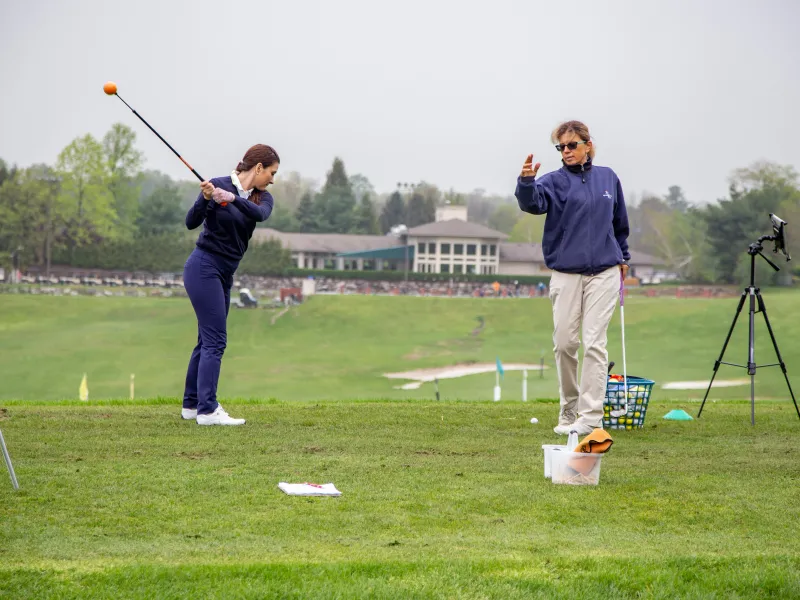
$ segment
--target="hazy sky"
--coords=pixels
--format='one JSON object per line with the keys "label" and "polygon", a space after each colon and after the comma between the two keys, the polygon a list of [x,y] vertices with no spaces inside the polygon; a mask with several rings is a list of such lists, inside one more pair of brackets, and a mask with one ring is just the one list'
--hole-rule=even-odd
{"label": "hazy sky", "polygon": [[364,173],[379,191],[391,191],[397,181],[427,181],[463,192],[482,187],[490,193],[511,194],[525,154],[534,152],[546,171],[561,166],[548,134],[559,121],[574,118],[587,122],[599,148],[596,162],[615,168],[627,193],[664,193],[670,184],[682,185],[690,202],[708,202],[725,195],[731,170],[764,159],[800,167],[800,51],[796,29],[800,22],[799,0],[617,0],[587,2],[552,0],[428,1],[383,2],[379,0],[209,1],[140,0],[136,2],[0,0],[0,158],[23,165],[53,161],[66,143],[88,132],[100,138],[115,121],[134,128],[148,167],[188,180],[190,173],[120,101],[102,94],[104,81],[117,81],[119,93],[206,177],[228,174],[251,143],[269,143],[282,155],[282,169],[322,180],[335,155],[343,158],[349,174]]}

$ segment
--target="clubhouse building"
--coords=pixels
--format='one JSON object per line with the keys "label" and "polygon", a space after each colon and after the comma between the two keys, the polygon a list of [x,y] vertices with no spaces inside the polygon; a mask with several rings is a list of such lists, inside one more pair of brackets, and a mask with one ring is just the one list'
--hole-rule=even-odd
{"label": "clubhouse building", "polygon": [[[287,233],[267,228],[257,228],[252,236],[254,241],[276,239],[290,252],[295,266],[302,269],[323,269],[377,271],[383,270],[446,274],[548,275],[551,271],[545,266],[540,243],[508,243],[506,234],[467,220],[467,206],[445,206],[437,208],[436,221],[409,229],[401,225],[386,235],[367,235],[300,233]],[[659,261],[648,255],[632,251],[631,267],[632,275],[646,279],[651,278]]]}

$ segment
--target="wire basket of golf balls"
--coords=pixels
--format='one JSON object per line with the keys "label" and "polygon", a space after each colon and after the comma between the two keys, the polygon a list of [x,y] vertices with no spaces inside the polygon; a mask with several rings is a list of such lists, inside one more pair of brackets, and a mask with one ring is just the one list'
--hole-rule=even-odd
{"label": "wire basket of golf balls", "polygon": [[624,409],[626,392],[624,379],[622,375],[612,375],[608,377],[603,409],[603,429],[617,429],[628,430],[639,429],[643,427],[651,393],[655,382],[645,378],[634,376],[627,376],[628,409],[626,415],[617,417],[611,415],[612,411],[618,411]]}

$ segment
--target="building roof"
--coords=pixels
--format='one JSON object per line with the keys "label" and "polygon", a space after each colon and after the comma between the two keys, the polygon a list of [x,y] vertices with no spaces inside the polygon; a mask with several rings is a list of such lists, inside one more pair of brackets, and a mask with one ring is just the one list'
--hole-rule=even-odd
{"label": "building roof", "polygon": [[415,252],[415,246],[393,246],[376,249],[341,253],[336,255],[345,258],[356,259],[358,258],[370,260],[378,259],[387,260],[407,261],[413,264]]}
{"label": "building roof", "polygon": [[499,260],[505,262],[526,262],[543,263],[544,260],[540,243],[520,243],[504,242],[499,245]]}
{"label": "building roof", "polygon": [[402,247],[401,241],[392,236],[341,234],[329,233],[324,234],[316,233],[287,233],[268,228],[255,228],[252,239],[256,242],[261,242],[271,239],[277,239],[285,248],[298,252],[308,252],[338,254],[352,252],[360,252],[396,246]]}
{"label": "building roof", "polygon": [[441,221],[426,224],[413,228],[408,231],[408,235],[412,237],[451,237],[491,239],[507,239],[507,235],[479,224],[465,221],[458,219],[453,219],[449,220]]}
{"label": "building roof", "polygon": [[640,265],[641,266],[650,266],[665,265],[663,260],[648,254],[630,249],[631,258],[629,263],[634,266]]}

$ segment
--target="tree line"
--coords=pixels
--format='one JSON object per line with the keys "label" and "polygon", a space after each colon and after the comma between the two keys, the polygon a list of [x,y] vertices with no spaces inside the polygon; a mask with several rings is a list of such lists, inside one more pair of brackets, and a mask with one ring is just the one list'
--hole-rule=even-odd
{"label": "tree line", "polygon": [[[17,168],[0,159],[0,266],[11,267],[15,255],[22,268],[34,266],[46,271],[54,264],[76,267],[154,272],[180,272],[199,232],[187,232],[184,223],[186,211],[198,194],[197,182],[177,182],[157,171],[142,170],[143,156],[135,146],[136,134],[126,125],[115,123],[100,141],[90,134],[75,139],[60,152],[54,165],[36,164],[26,168]],[[242,264],[242,272],[281,272],[291,267],[290,255],[276,240],[257,245]]]}
{"label": "tree line", "polygon": [[[687,201],[680,187],[672,186],[664,196],[645,194],[628,208],[631,227],[630,246],[659,258],[666,268],[678,274],[681,279],[689,282],[734,284],[748,281],[750,261],[748,246],[762,236],[773,234],[769,213],[776,214],[790,224],[786,229],[786,239],[790,252],[792,238],[796,238],[791,225],[800,227],[800,190],[797,173],[793,167],[761,162],[734,170],[730,178],[728,196],[704,205],[696,205]],[[792,275],[800,275],[800,269],[780,254],[773,254],[772,242],[764,242],[764,254],[782,269],[774,273],[759,257],[759,282],[765,284],[791,284]]]}
{"label": "tree line", "polygon": [[[143,169],[144,158],[136,146],[136,134],[130,127],[117,123],[99,140],[88,134],[74,140],[61,151],[54,165],[37,164],[22,169],[0,160],[0,264],[8,266],[14,252],[22,265],[47,268],[50,264],[157,272],[179,272],[198,234],[184,229],[185,212],[198,194],[197,181],[176,181],[157,171]],[[681,188],[674,184],[664,195],[627,193],[631,248],[658,258],[665,269],[678,274],[685,282],[736,283],[747,279],[749,263],[748,245],[770,230],[769,213],[776,213],[791,225],[800,226],[800,188],[794,167],[764,162],[733,170],[727,197],[712,202],[694,203],[686,199]],[[270,191],[277,200],[272,217],[263,226],[287,232],[385,235],[401,223],[410,228],[434,221],[436,207],[444,204],[467,205],[469,220],[506,233],[512,242],[540,243],[545,217],[521,213],[513,196],[513,181],[507,195],[490,195],[480,189],[470,192],[444,191],[427,182],[401,182],[389,193],[378,194],[367,177],[361,174],[348,175],[343,160],[335,157],[322,185],[296,172],[280,174]],[[284,273],[291,267],[289,253],[276,242],[267,242],[249,252],[241,268],[248,273]],[[778,276],[764,270],[768,283],[788,282],[792,271],[785,267]]]}

